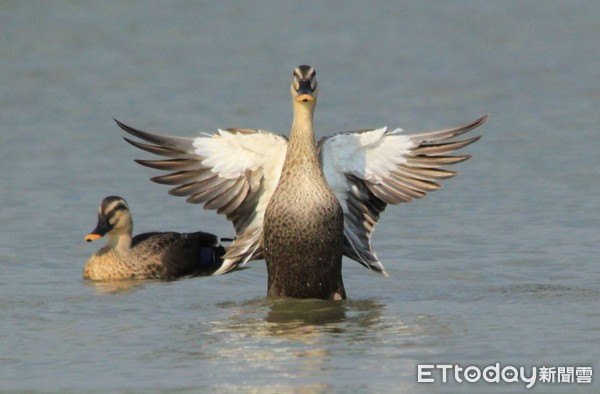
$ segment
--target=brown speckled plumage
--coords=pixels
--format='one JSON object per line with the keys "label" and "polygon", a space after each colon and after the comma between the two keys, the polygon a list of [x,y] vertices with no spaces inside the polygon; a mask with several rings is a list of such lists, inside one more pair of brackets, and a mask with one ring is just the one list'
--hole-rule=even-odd
{"label": "brown speckled plumage", "polygon": [[292,91],[294,116],[289,143],[279,182],[265,212],[263,240],[264,253],[268,271],[268,295],[301,298],[346,299],[342,276],[343,232],[343,213],[340,205],[327,183],[320,167],[312,123],[317,93],[313,67],[301,66],[295,70]]}
{"label": "brown speckled plumage", "polygon": [[107,245],[91,256],[83,271],[83,279],[98,280],[135,279],[172,279],[191,275],[210,274],[220,267],[225,249],[219,245],[219,240],[215,235],[203,232],[187,233],[166,232],[144,233],[131,238],[131,234],[133,225],[127,203],[120,197],[111,196],[104,199],[98,212],[98,224],[95,230],[85,238],[88,242],[107,234]]}

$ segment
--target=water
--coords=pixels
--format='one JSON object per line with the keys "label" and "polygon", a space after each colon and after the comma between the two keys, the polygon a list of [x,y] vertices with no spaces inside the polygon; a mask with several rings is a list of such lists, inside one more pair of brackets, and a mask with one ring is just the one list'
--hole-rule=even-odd
{"label": "water", "polygon": [[[2,168],[0,179],[0,390],[6,392],[459,392],[524,392],[525,384],[447,383],[417,384],[417,364],[545,366],[594,366],[594,385],[536,383],[537,392],[597,392],[600,363],[599,213],[599,105],[598,71],[600,7],[590,2],[393,2],[326,4],[318,2],[92,2],[5,2],[0,5],[0,153]],[[146,180],[156,173],[131,161],[146,156],[123,142],[112,117],[141,128],[186,135],[228,127],[264,128],[287,135],[292,112],[288,88],[293,67],[306,62],[316,67],[321,88],[315,123],[320,134],[387,125],[417,132],[456,125],[490,113],[481,141],[467,149],[475,158],[456,167],[461,173],[423,201],[387,209],[375,233],[375,247],[392,278],[384,279],[349,261],[344,266],[348,302],[266,300],[266,271],[263,262],[229,276],[165,282],[90,284],[80,278],[88,256],[101,244],[84,244],[83,237],[94,226],[97,206],[105,195],[120,194],[130,202],[137,231],[202,229],[230,237],[231,226],[221,217],[166,194],[166,189]]]}

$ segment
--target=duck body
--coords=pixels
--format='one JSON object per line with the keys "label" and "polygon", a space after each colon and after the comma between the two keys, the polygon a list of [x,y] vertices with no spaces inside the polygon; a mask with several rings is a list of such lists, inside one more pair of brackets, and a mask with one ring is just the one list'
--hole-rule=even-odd
{"label": "duck body", "polygon": [[316,101],[316,83],[310,84],[315,74],[311,66],[300,66],[294,74],[294,84],[292,90],[294,116],[290,138],[279,182],[267,206],[264,217],[263,238],[264,255],[268,272],[268,295],[298,298],[346,299],[342,277],[343,233],[343,212],[341,206],[327,183],[320,166],[313,130],[313,114]]}
{"label": "duck body", "polygon": [[96,229],[85,237],[88,242],[107,234],[107,245],[91,256],[83,271],[83,278],[91,280],[148,279],[174,279],[187,276],[211,274],[220,267],[225,250],[219,243],[219,239],[213,234],[202,232],[187,233],[167,232],[144,233],[131,238],[131,233],[133,225],[128,206],[124,199],[116,196],[111,196],[104,199],[100,207]]}
{"label": "duck body", "polygon": [[122,251],[107,245],[91,256],[84,269],[83,275],[84,279],[95,280],[142,279],[174,279],[187,276],[210,274],[220,267],[221,257],[226,252],[222,246],[212,246],[218,243],[217,237],[212,234],[202,232],[188,233],[164,232],[146,233],[133,237],[130,250]]}
{"label": "duck body", "polygon": [[342,209],[335,198],[330,198],[319,192],[326,189],[314,182],[302,182],[297,179],[296,185],[306,192],[295,192],[295,188],[285,188],[286,182],[280,184],[265,212],[264,232],[263,236],[264,254],[268,272],[268,296],[278,296],[298,298],[346,299],[342,276],[343,218]]}

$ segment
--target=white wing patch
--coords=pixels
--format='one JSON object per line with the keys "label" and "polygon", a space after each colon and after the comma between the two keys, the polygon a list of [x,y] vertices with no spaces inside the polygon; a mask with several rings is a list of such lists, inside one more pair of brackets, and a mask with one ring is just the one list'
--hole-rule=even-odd
{"label": "white wing patch", "polygon": [[[202,163],[205,167],[210,167],[212,172],[217,173],[222,177],[230,179],[239,177],[244,175],[247,170],[255,171],[260,167],[276,167],[279,153],[283,152],[285,158],[285,150],[281,151],[282,145],[287,145],[285,138],[263,131],[252,133],[233,132],[219,129],[218,134],[214,134],[207,137],[198,137],[193,140],[194,153],[203,158]],[[273,163],[269,161],[274,158]]]}
{"label": "white wing patch", "polygon": [[339,176],[346,173],[351,174],[374,183],[380,183],[383,175],[395,169],[399,164],[406,163],[406,159],[403,155],[414,145],[407,136],[399,134],[402,129],[397,129],[389,133],[386,127],[369,131],[354,133],[339,133],[326,140],[322,147],[323,151],[323,168],[333,179],[335,173],[339,183],[342,179],[345,186],[345,177]]}
{"label": "white wing patch", "polygon": [[346,246],[345,254],[364,265],[385,275],[385,270],[377,258],[370,242],[370,233],[379,216],[386,204],[382,204],[382,209],[356,206],[353,201],[358,202],[375,198],[364,186],[362,188],[350,179],[362,180],[374,184],[382,183],[387,174],[401,164],[406,163],[406,159],[403,155],[414,145],[408,137],[400,134],[401,128],[389,132],[384,128],[353,133],[339,133],[324,141],[321,147],[321,157],[324,174],[329,184],[342,206],[345,218],[344,223],[345,242]]}

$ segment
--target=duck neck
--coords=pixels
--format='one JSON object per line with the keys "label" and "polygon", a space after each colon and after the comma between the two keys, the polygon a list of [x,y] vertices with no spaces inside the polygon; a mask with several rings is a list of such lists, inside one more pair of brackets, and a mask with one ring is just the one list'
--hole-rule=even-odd
{"label": "duck neck", "polygon": [[293,119],[289,142],[284,167],[285,169],[293,168],[297,166],[301,166],[305,172],[311,169],[315,169],[319,171],[320,167],[318,162],[318,158],[313,127],[314,102],[310,105],[294,102],[293,109]]}
{"label": "duck neck", "polygon": [[130,252],[131,248],[133,223],[131,222],[119,231],[114,231],[114,230],[107,234],[107,245],[112,248],[116,250],[120,254],[126,254]]}

